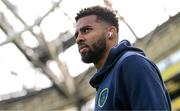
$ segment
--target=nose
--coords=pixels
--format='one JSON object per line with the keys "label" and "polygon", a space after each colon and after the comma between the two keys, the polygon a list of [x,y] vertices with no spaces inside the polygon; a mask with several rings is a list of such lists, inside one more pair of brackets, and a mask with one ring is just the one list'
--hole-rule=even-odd
{"label": "nose", "polygon": [[78,44],[82,43],[85,39],[83,35],[81,34],[79,34],[76,39],[76,43]]}

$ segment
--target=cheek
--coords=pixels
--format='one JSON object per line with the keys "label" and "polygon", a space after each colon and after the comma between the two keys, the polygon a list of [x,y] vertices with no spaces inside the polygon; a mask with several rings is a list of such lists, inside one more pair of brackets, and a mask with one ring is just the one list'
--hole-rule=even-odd
{"label": "cheek", "polygon": [[100,45],[104,45],[101,43],[104,41],[100,40],[97,40],[97,41],[91,44],[91,50],[95,50],[101,48],[99,47],[103,47]]}
{"label": "cheek", "polygon": [[97,40],[97,36],[92,36],[88,37],[86,43],[90,46],[88,47],[92,47],[92,45],[96,44]]}
{"label": "cheek", "polygon": [[105,39],[104,36],[106,35],[102,34],[101,35],[99,34],[94,34],[90,36],[88,36],[88,40],[87,43],[90,48],[94,50],[96,50],[93,48],[99,48],[101,44],[102,41],[105,42],[104,39]]}
{"label": "cheek", "polygon": [[96,49],[100,47],[100,44],[96,43],[95,43],[91,45],[94,47],[92,48]]}

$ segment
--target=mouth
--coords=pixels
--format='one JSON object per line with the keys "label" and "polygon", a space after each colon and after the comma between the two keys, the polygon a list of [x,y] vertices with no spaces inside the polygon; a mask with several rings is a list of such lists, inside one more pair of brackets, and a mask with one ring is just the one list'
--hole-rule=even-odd
{"label": "mouth", "polygon": [[88,51],[89,47],[86,45],[80,45],[79,48],[79,52],[82,54]]}

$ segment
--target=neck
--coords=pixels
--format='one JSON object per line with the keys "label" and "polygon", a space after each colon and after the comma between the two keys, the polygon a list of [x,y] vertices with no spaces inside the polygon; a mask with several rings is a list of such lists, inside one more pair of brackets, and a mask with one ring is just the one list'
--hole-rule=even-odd
{"label": "neck", "polygon": [[111,48],[109,48],[109,50],[108,48],[102,56],[100,60],[96,63],[94,63],[95,66],[98,71],[105,63],[109,54]]}
{"label": "neck", "polygon": [[110,51],[112,47],[116,46],[118,44],[117,40],[114,40],[112,43],[108,44],[107,45],[107,49],[106,50],[99,61],[96,63],[94,63],[95,66],[98,71],[105,63],[108,57]]}

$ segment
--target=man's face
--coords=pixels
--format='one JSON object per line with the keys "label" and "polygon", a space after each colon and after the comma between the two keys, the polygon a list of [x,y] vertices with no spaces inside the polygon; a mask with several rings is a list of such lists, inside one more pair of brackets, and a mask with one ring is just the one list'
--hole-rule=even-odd
{"label": "man's face", "polygon": [[103,23],[96,20],[96,16],[95,15],[92,15],[88,16],[81,18],[77,21],[76,27],[76,31],[75,35],[76,39],[76,43],[78,44],[79,51],[81,55],[82,58],[80,59],[86,63],[97,63],[104,53],[106,48],[105,29],[106,31],[105,25],[103,25]]}

